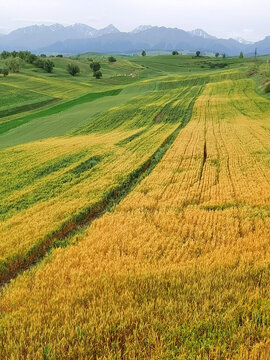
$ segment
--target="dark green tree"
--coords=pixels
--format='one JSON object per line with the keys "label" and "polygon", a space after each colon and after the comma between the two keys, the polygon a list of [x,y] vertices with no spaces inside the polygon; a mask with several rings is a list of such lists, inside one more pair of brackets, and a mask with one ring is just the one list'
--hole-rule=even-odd
{"label": "dark green tree", "polygon": [[28,63],[33,64],[34,64],[34,63],[37,59],[38,57],[34,54],[30,53],[32,54],[29,54],[26,60]]}
{"label": "dark green tree", "polygon": [[91,62],[90,65],[90,67],[93,72],[93,73],[99,71],[101,67],[100,63],[98,62]]}
{"label": "dark green tree", "polygon": [[43,68],[47,73],[51,73],[54,67],[54,63],[50,60],[45,60],[43,64]]}
{"label": "dark green tree", "polygon": [[67,67],[67,71],[68,71],[70,75],[74,76],[79,73],[80,73],[80,69],[78,65],[74,64],[70,63],[72,64],[68,64]]}
{"label": "dark green tree", "polygon": [[43,69],[44,68],[44,64],[45,60],[41,58],[37,58],[34,62],[34,65],[39,68]]}
{"label": "dark green tree", "polygon": [[27,62],[28,62],[29,57],[31,54],[31,52],[27,51],[19,51],[17,54],[18,57]]}
{"label": "dark green tree", "polygon": [[14,58],[18,57],[18,52],[16,51],[12,51],[11,54],[12,57]]}
{"label": "dark green tree", "polygon": [[244,56],[242,51],[241,50],[239,57],[239,58],[243,58]]}
{"label": "dark green tree", "polygon": [[109,58],[108,56],[108,60],[111,64],[112,63],[117,61],[115,57],[111,56]]}
{"label": "dark green tree", "polygon": [[6,59],[10,56],[10,52],[4,50],[3,52],[2,50],[1,57],[1,58],[5,60]]}
{"label": "dark green tree", "polygon": [[216,58],[218,58],[220,54],[218,53],[220,52],[216,52],[215,55]]}
{"label": "dark green tree", "polygon": [[9,75],[9,73],[8,69],[5,68],[1,70],[1,72],[3,75],[5,77]]}
{"label": "dark green tree", "polygon": [[15,58],[8,58],[5,63],[7,69],[15,73],[19,72],[21,67],[23,63],[23,60],[21,58],[17,57]]}
{"label": "dark green tree", "polygon": [[143,57],[146,56],[146,51],[144,49],[141,54]]}
{"label": "dark green tree", "polygon": [[172,50],[172,55],[179,55],[178,51],[174,50],[173,52]]}
{"label": "dark green tree", "polygon": [[225,57],[226,59],[226,54],[224,52],[222,55],[223,60]]}
{"label": "dark green tree", "polygon": [[199,57],[200,57],[201,52],[200,51],[196,51],[196,56]]}
{"label": "dark green tree", "polygon": [[102,72],[99,70],[95,72],[93,72],[93,77],[97,78],[95,79],[100,79],[102,76]]}

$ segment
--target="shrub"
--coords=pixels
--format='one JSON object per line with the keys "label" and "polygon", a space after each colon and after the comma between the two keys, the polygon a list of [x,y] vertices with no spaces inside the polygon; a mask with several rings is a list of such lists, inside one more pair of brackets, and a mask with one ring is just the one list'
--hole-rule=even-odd
{"label": "shrub", "polygon": [[94,73],[100,70],[101,66],[99,62],[91,62],[90,67],[91,69]]}
{"label": "shrub", "polygon": [[109,58],[108,56],[108,60],[111,64],[112,63],[117,61],[115,57],[111,56]]}
{"label": "shrub", "polygon": [[43,68],[47,73],[51,73],[54,67],[54,63],[50,60],[45,60],[43,63]]}
{"label": "shrub", "polygon": [[44,60],[40,58],[38,58],[34,63],[35,66],[39,68],[43,68],[44,66]]}
{"label": "shrub", "polygon": [[67,71],[68,71],[70,75],[74,76],[79,73],[80,73],[80,69],[78,65],[74,64],[68,64],[67,67]]}
{"label": "shrub", "polygon": [[1,57],[1,58],[5,60],[6,59],[10,56],[10,52],[4,50],[3,52],[2,50]]}
{"label": "shrub", "polygon": [[10,58],[6,60],[5,64],[8,70],[13,71],[11,72],[17,73],[19,72],[23,62],[21,58],[17,57],[15,58]]}
{"label": "shrub", "polygon": [[93,77],[97,78],[95,79],[100,79],[102,77],[102,73],[99,69],[98,71],[93,72]]}
{"label": "shrub", "polygon": [[5,69],[1,69],[0,73],[2,73],[4,77],[8,76],[9,72],[8,69],[4,68]]}
{"label": "shrub", "polygon": [[174,50],[172,53],[172,55],[179,55],[178,51]]}
{"label": "shrub", "polygon": [[212,62],[208,63],[208,65],[209,65],[211,69],[219,68],[223,68],[229,65],[226,63],[210,63]]}
{"label": "shrub", "polygon": [[31,52],[27,51],[19,51],[18,53],[14,52],[11,53],[12,57],[18,57],[27,62],[28,59],[31,54]]}
{"label": "shrub", "polygon": [[32,64],[36,61],[38,57],[34,54],[29,54],[29,55],[26,60],[28,63]]}

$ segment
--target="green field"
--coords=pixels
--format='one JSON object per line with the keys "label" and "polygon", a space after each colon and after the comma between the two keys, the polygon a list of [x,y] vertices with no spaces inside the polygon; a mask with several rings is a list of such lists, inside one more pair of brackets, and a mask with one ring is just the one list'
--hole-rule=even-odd
{"label": "green field", "polygon": [[[19,72],[0,77],[0,276],[1,287],[0,310],[0,359],[105,359],[175,359],[179,360],[212,359],[266,359],[270,351],[270,267],[269,235],[270,231],[270,95],[265,90],[270,80],[268,57],[248,58],[220,58],[164,55],[152,56],[115,56],[117,61],[109,63],[106,55],[85,54],[70,58],[51,58],[55,65],[51,75],[25,62]],[[101,62],[102,79],[94,79],[89,66],[91,59]],[[65,68],[70,62],[79,65],[81,72],[73,78]],[[0,69],[5,62],[0,59]]]}

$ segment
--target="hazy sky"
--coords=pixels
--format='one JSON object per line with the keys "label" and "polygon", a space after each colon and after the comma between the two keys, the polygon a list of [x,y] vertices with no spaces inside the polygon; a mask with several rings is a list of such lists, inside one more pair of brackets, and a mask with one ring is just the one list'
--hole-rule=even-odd
{"label": "hazy sky", "polygon": [[262,0],[181,0],[0,0],[0,34],[17,28],[34,24],[48,24],[57,22],[63,24],[84,23],[97,28],[102,28],[112,23],[122,31],[129,31],[142,24],[147,24],[170,27],[176,27],[186,30],[201,28],[213,35],[226,38],[231,37],[242,37],[248,40],[259,40],[270,34],[270,0]]}

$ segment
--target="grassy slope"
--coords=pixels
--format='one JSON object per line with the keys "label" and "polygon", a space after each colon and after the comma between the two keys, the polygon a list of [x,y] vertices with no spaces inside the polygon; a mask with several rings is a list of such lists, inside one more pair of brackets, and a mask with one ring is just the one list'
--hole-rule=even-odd
{"label": "grassy slope", "polygon": [[[76,60],[54,58],[55,67],[52,74],[46,74],[41,70],[29,65],[25,66],[19,74],[11,74],[6,78],[0,77],[0,90],[5,96],[0,104],[0,112],[3,116],[0,121],[0,146],[1,148],[52,136],[56,136],[63,135],[73,129],[79,127],[86,122],[88,118],[113,106],[114,102],[108,98],[103,101],[99,101],[98,98],[104,95],[109,95],[110,90],[115,96],[117,89],[121,89],[129,83],[133,82],[132,78],[124,76],[116,77],[114,80],[110,81],[115,72],[122,68],[126,71],[128,68],[130,72],[140,67],[139,65],[133,64],[126,60],[119,59],[117,63],[110,65],[107,60],[100,59],[103,67],[104,78],[98,81],[92,78],[89,66],[89,62],[84,59],[80,61]],[[77,63],[80,67],[81,71],[79,75],[73,78],[66,72],[66,65],[71,62]],[[46,104],[46,101],[56,101],[61,103],[59,105],[47,107],[43,110],[27,111]],[[76,111],[80,114],[74,122],[74,112],[68,112],[69,108],[77,106]],[[128,100],[128,96],[117,98],[114,104],[120,104]],[[90,101],[95,103],[90,107],[86,106],[78,107],[78,106]],[[18,115],[9,116],[13,113]],[[28,123],[33,121],[33,125]]]}
{"label": "grassy slope", "polygon": [[[64,59],[52,58],[53,62],[56,64],[52,74],[47,74],[42,70],[29,65],[25,65],[18,74],[11,74],[5,78],[0,76],[0,90],[4,94],[9,94],[8,99],[8,103],[6,98],[0,104],[0,111],[8,108],[21,106],[30,104],[32,94],[32,103],[36,103],[36,98],[43,97],[51,99],[68,100],[90,92],[99,92],[109,90],[115,87],[110,82],[106,82],[109,78],[113,76],[115,69],[128,68],[131,70],[138,67],[125,60],[119,60],[119,64],[109,66],[104,59],[102,63],[104,70],[104,79],[100,81],[93,80],[89,65],[89,61],[84,60],[80,61],[63,58]],[[67,73],[66,68],[67,64],[72,62],[78,64],[82,72],[74,78]],[[15,95],[18,92],[17,100]]]}

